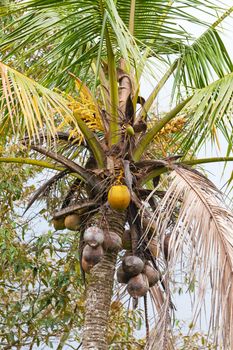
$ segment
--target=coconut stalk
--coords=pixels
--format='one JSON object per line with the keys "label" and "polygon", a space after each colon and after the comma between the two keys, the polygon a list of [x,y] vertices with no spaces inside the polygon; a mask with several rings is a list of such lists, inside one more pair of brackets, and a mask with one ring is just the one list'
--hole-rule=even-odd
{"label": "coconut stalk", "polygon": [[[99,350],[108,350],[108,345],[107,341],[108,335],[108,324],[112,293],[113,293],[113,286],[116,262],[117,256],[117,252],[105,252],[105,253],[100,262],[91,269],[89,281],[87,288],[85,311],[85,317],[82,344],[82,350],[88,350],[92,349]],[[90,224],[94,224],[102,229],[108,227],[108,230],[117,234],[122,237],[124,231],[125,217],[125,212],[118,212],[107,209],[104,214],[104,221],[101,213],[96,214],[91,220]]]}

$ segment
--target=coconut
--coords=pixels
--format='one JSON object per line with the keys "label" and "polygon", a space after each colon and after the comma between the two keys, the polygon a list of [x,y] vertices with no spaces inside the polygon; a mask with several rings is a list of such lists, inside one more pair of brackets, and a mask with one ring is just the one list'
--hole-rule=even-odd
{"label": "coconut", "polygon": [[64,218],[59,218],[57,219],[53,219],[53,221],[52,222],[55,230],[64,230],[66,228],[64,222]]}
{"label": "coconut", "polygon": [[116,251],[116,252],[121,250],[122,248],[122,240],[120,236],[114,232],[110,231],[105,231],[105,234],[103,246],[106,251]]}
{"label": "coconut", "polygon": [[135,298],[145,296],[149,289],[149,285],[147,277],[143,274],[142,275],[141,273],[136,276],[132,277],[129,281],[127,286],[127,290],[130,295],[131,296]]}
{"label": "coconut", "polygon": [[141,273],[144,267],[144,263],[139,257],[132,255],[130,256],[128,256],[124,257],[122,264],[123,270],[131,277],[135,276]]}
{"label": "coconut", "polygon": [[75,231],[79,229],[80,227],[80,216],[78,214],[74,213],[73,214],[67,215],[64,222],[65,226],[67,229]]}
{"label": "coconut", "polygon": [[83,251],[82,256],[85,261],[92,267],[98,263],[101,259],[104,253],[103,250],[102,246],[92,247],[87,244],[84,248]]}
{"label": "coconut", "polygon": [[127,134],[130,136],[134,136],[135,132],[133,127],[131,125],[127,125],[126,130]]}
{"label": "coconut", "polygon": [[91,246],[93,247],[97,247],[97,246],[102,244],[104,241],[104,234],[103,230],[96,226],[92,226],[88,228],[87,228],[84,233],[84,242],[85,242]]}
{"label": "coconut", "polygon": [[130,230],[125,230],[122,237],[122,248],[126,250],[130,250],[132,249],[132,245],[131,238]]}
{"label": "coconut", "polygon": [[116,277],[117,275],[117,280],[119,283],[123,283],[124,284],[128,283],[128,282],[130,278],[127,273],[123,270],[122,265],[117,269]]}
{"label": "coconut", "polygon": [[111,187],[108,193],[108,202],[111,208],[116,210],[119,211],[124,211],[129,205],[131,199],[130,192],[127,186],[123,185],[115,185]]}
{"label": "coconut", "polygon": [[81,262],[81,263],[83,271],[86,273],[89,273],[91,269],[93,266],[93,265],[87,262],[84,258],[83,256]]}
{"label": "coconut", "polygon": [[143,271],[143,275],[144,273],[147,277],[149,285],[149,287],[153,287],[160,279],[160,273],[154,268],[148,264],[145,264]]}

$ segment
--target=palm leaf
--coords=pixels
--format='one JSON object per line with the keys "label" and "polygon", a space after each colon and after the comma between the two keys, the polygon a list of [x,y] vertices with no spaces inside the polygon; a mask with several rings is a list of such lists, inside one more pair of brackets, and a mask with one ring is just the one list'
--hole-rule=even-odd
{"label": "palm leaf", "polygon": [[173,93],[177,88],[178,98],[182,94],[180,88],[185,85],[187,90],[194,88],[202,88],[206,86],[216,79],[216,77],[221,78],[225,75],[233,71],[233,63],[221,38],[217,30],[217,26],[219,26],[223,20],[233,12],[233,5],[216,21],[190,46],[184,46],[181,52],[181,56],[177,61],[177,68],[174,76]]}
{"label": "palm leaf", "polygon": [[0,123],[0,134],[4,137],[9,136],[9,131],[12,130],[16,137],[23,137],[27,133],[29,138],[40,138],[40,134],[45,132],[46,128],[46,134],[55,137],[56,131],[56,120],[58,121],[65,118],[66,120],[75,123],[75,119],[68,107],[68,101],[57,93],[44,87],[21,73],[0,62],[0,91],[1,99],[0,108],[1,112]]}
{"label": "palm leaf", "polygon": [[210,1],[203,6],[203,1],[184,1],[180,0],[175,2],[174,1],[158,0],[150,0],[148,1],[138,0],[135,3],[133,15],[131,11],[131,0],[118,0],[117,3],[119,14],[127,26],[129,25],[132,16],[134,16],[133,27],[131,30],[138,42],[139,46],[149,47],[156,52],[157,55],[164,54],[173,54],[179,52],[184,43],[190,35],[181,27],[177,24],[181,21],[188,21],[199,24],[206,25],[203,21],[201,22],[198,16],[194,16],[187,11],[189,6],[197,8],[200,6],[203,11],[211,12],[211,9],[219,10],[220,6],[216,6],[216,2]]}
{"label": "palm leaf", "polygon": [[[101,57],[106,57],[106,42],[102,37],[107,33],[103,31],[104,20],[107,16],[107,24],[115,54],[126,59],[132,59],[134,64],[140,60],[139,48],[144,50],[148,46],[156,51],[156,56],[166,53],[167,54],[179,52],[190,35],[175,23],[181,20],[200,24],[199,18],[192,15],[185,9],[191,6],[201,6],[200,10],[220,10],[214,1],[207,1],[204,6],[201,0],[180,0],[175,4],[166,0],[136,1],[135,7],[134,30],[134,38],[128,30],[131,5],[131,0],[123,1],[102,0],[62,1],[37,0],[27,1],[20,1],[12,5],[11,13],[22,13],[22,16],[16,18],[9,27],[4,30],[5,34],[1,44],[2,51],[7,53],[7,57],[12,57],[16,52],[21,54],[21,61],[17,64],[24,64],[26,59],[31,62],[31,56],[36,57],[37,61],[30,70],[30,74],[39,73],[42,77],[41,67],[45,68],[42,75],[47,77],[44,82],[62,87],[71,88],[72,84],[67,78],[66,71],[71,71],[82,79],[88,72],[92,59],[97,60],[101,53]],[[135,45],[135,38],[138,44]]]}
{"label": "palm leaf", "polygon": [[[222,345],[226,348],[233,348],[233,332],[232,328],[233,316],[233,283],[232,279],[233,265],[233,216],[223,204],[223,199],[221,194],[212,183],[200,174],[186,169],[175,168],[172,177],[173,180],[166,194],[159,204],[158,208],[154,215],[160,237],[164,237],[165,232],[172,215],[179,207],[179,213],[175,225],[173,226],[171,240],[169,245],[170,249],[168,265],[168,272],[169,276],[177,267],[177,262],[182,259],[182,255],[188,254],[188,263],[190,280],[197,279],[198,281],[195,291],[196,297],[192,324],[196,324],[197,319],[201,312],[201,307],[204,301],[204,297],[209,287],[211,287],[211,313],[209,321],[209,325],[216,335],[216,341],[219,346]],[[156,344],[152,345],[151,349],[156,349]]]}
{"label": "palm leaf", "polygon": [[[232,148],[232,130],[231,119],[233,107],[233,73],[231,73],[218,80],[204,88],[196,91],[191,100],[187,104],[183,111],[188,119],[186,133],[183,129],[183,135],[178,137],[180,148],[183,152],[188,152],[192,147],[192,152],[196,152],[211,136],[213,143],[216,143],[216,133],[220,130],[228,143],[230,151]],[[228,150],[228,156],[230,153]]]}
{"label": "palm leaf", "polygon": [[61,171],[57,174],[53,176],[40,187],[33,195],[24,211],[23,216],[33,204],[34,202],[44,195],[49,188],[55,183],[59,180],[66,176],[68,173],[69,175],[69,171],[65,170]]}

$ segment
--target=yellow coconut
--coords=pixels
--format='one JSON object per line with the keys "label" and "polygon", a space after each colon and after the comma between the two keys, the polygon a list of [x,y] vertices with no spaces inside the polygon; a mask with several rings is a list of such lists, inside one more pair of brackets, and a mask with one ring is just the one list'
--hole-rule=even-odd
{"label": "yellow coconut", "polygon": [[131,198],[129,190],[127,186],[123,185],[115,185],[111,187],[108,193],[108,202],[112,209],[114,209],[118,211],[122,211],[126,209],[129,205]]}
{"label": "yellow coconut", "polygon": [[80,228],[80,217],[79,215],[74,213],[75,214],[71,214],[67,216],[66,217],[64,223],[66,228],[70,230],[76,231],[77,230]]}
{"label": "yellow coconut", "polygon": [[52,222],[55,230],[62,230],[66,228],[64,222],[64,218],[59,218],[57,219],[53,219],[53,220]]}

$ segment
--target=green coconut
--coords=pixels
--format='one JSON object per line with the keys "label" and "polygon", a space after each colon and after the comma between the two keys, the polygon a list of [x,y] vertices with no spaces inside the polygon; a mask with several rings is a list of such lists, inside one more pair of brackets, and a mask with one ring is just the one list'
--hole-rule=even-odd
{"label": "green coconut", "polygon": [[127,134],[130,136],[134,136],[135,134],[134,128],[130,125],[127,125],[126,130]]}

